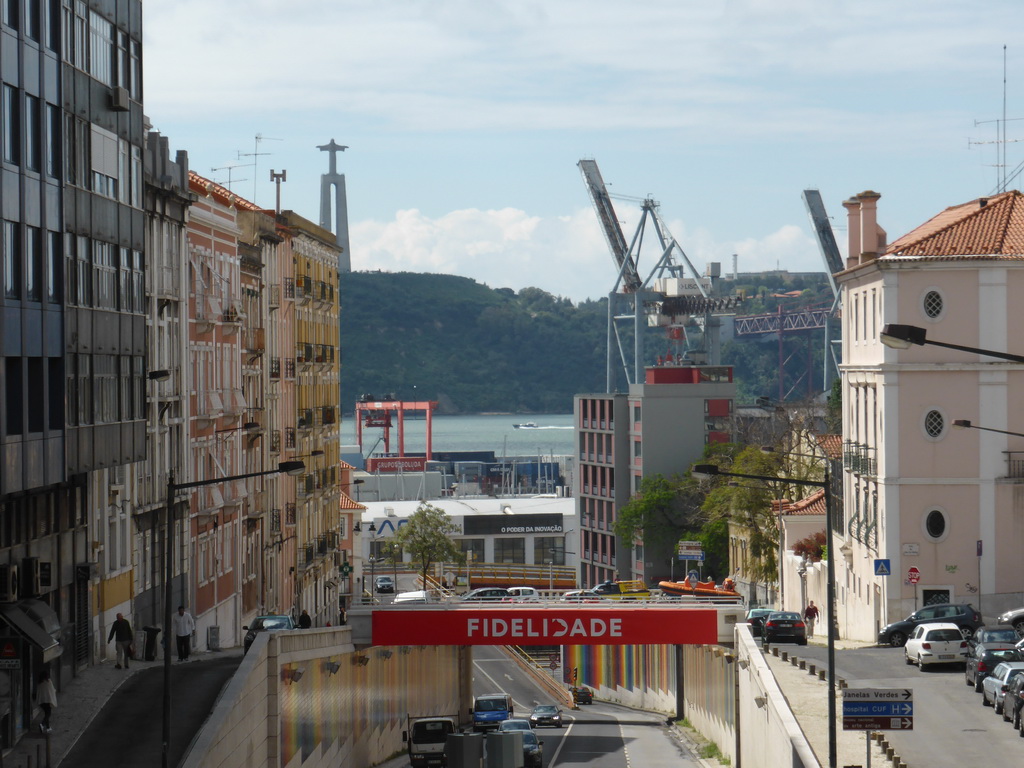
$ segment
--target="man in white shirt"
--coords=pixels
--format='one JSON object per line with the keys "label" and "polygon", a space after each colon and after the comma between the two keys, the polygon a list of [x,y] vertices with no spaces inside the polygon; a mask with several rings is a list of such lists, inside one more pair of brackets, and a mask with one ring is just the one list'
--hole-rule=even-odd
{"label": "man in white shirt", "polygon": [[183,662],[188,659],[190,651],[191,637],[195,630],[195,623],[193,618],[190,614],[186,612],[183,605],[179,605],[177,614],[172,616],[172,628],[176,639],[179,662]]}

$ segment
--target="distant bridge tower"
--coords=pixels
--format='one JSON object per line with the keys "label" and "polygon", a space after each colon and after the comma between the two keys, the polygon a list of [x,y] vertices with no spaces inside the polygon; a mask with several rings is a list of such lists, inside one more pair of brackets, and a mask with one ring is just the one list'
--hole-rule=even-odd
{"label": "distant bridge tower", "polygon": [[[329,173],[321,175],[321,201],[320,226],[336,233],[336,243],[341,249],[338,268],[340,273],[347,273],[351,271],[351,259],[348,227],[345,176],[337,172],[336,159],[337,153],[346,150],[347,146],[337,144],[332,137],[329,144],[317,146],[319,150],[330,152]],[[334,220],[335,227],[332,227],[331,190],[332,185],[335,193]]]}

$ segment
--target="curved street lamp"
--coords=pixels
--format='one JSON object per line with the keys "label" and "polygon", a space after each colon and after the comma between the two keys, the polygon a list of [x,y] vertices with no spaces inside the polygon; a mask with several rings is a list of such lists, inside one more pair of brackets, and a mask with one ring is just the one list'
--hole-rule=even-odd
{"label": "curved street lamp", "polygon": [[786,482],[796,485],[810,486],[823,489],[826,521],[826,544],[828,553],[827,568],[827,591],[828,613],[827,636],[827,658],[829,691],[828,700],[828,734],[829,768],[837,768],[836,697],[835,643],[836,639],[835,604],[835,552],[833,548],[832,513],[832,503],[829,468],[826,462],[824,478],[822,481],[805,480],[794,478],[728,472],[720,469],[717,465],[705,464],[694,465],[691,470],[694,475],[731,477],[758,480],[766,482]]}
{"label": "curved street lamp", "polygon": [[894,324],[888,324],[883,326],[879,339],[883,345],[896,349],[907,349],[915,345],[931,345],[973,353],[1020,363],[1024,363],[1024,356],[1015,354],[937,341],[927,339],[927,329],[910,325]]}
{"label": "curved street lamp", "polygon": [[175,483],[173,469],[168,476],[165,513],[167,526],[165,559],[164,636],[165,649],[164,656],[163,723],[162,740],[162,768],[173,768],[170,764],[171,718],[171,648],[169,635],[172,618],[171,606],[173,598],[172,584],[173,580],[174,499],[177,492],[221,483],[282,473],[290,475],[298,475],[305,471],[305,464],[301,461],[287,461],[279,463],[276,469],[183,483]]}

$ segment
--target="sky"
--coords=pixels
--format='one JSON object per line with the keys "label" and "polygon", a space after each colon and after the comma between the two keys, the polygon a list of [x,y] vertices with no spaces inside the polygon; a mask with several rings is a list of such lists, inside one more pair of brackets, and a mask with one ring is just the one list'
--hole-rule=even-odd
{"label": "sky", "polygon": [[[495,288],[537,287],[575,302],[603,297],[614,287],[617,271],[576,164],[582,158],[596,159],[628,242],[640,221],[639,198],[658,200],[661,217],[697,271],[716,261],[729,274],[736,253],[739,272],[824,270],[802,198],[803,189],[819,189],[843,256],[847,255],[844,200],[865,189],[880,192],[878,221],[893,241],[947,207],[1022,184],[1015,174],[1024,149],[1024,43],[1014,44],[1009,33],[1024,28],[1024,2],[993,0],[982,5],[944,0],[710,0],[252,0],[148,0],[144,4],[144,103],[153,128],[169,138],[172,151],[187,150],[191,169],[266,207],[275,205],[270,170],[287,170],[281,205],[319,223],[321,174],[328,171],[328,155],[316,148],[333,139],[349,148],[337,158],[346,180],[352,270],[435,272],[465,276]],[[646,277],[659,257],[647,232],[637,271]]]}

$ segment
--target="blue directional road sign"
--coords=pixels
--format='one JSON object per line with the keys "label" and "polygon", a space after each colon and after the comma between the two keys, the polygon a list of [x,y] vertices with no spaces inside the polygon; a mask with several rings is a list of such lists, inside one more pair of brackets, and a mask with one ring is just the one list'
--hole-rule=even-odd
{"label": "blue directional road sign", "polygon": [[887,576],[891,575],[891,566],[890,559],[886,558],[887,559],[874,559],[874,575],[879,576]]}
{"label": "blue directional road sign", "polygon": [[913,702],[843,701],[843,716],[876,717],[883,716],[888,717],[909,716],[913,715]]}
{"label": "blue directional road sign", "polygon": [[913,730],[913,692],[909,689],[844,689],[843,694],[843,729],[872,731],[883,730]]}

